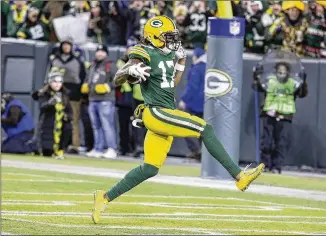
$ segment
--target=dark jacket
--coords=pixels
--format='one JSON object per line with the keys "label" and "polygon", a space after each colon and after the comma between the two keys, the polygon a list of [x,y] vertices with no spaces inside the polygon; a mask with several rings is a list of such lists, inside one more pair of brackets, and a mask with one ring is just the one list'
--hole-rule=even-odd
{"label": "dark jacket", "polygon": [[206,59],[206,55],[203,55],[197,59],[189,70],[188,77],[187,85],[184,93],[181,98],[181,99],[186,105],[187,110],[197,113],[203,113],[204,99],[204,87],[205,81]]}
{"label": "dark jacket", "polygon": [[[39,102],[40,112],[38,128],[38,137],[40,148],[44,150],[45,149],[52,150],[54,142],[54,137],[53,133],[55,121],[55,115],[56,111],[55,110],[54,105],[49,104],[49,101],[52,97],[52,91],[49,85],[46,85],[44,88],[33,94],[33,99]],[[68,91],[65,87],[61,89],[63,103],[65,108],[64,107],[65,116],[64,114],[62,133],[60,145],[60,150],[67,146],[70,140],[71,134],[71,124],[70,124],[72,113],[71,107],[69,101]]]}
{"label": "dark jacket", "polygon": [[81,86],[84,81],[86,76],[86,72],[84,63],[77,57],[72,53],[68,56],[67,60],[63,60],[63,54],[61,49],[62,45],[60,47],[60,53],[57,54],[51,61],[51,67],[65,68],[64,81],[64,87],[69,90],[69,97],[71,101],[79,101],[81,98],[81,91],[80,93]]}
{"label": "dark jacket", "polygon": [[[111,71],[109,59],[107,57],[106,59],[100,62],[98,62],[94,61],[92,65],[90,66],[87,77],[87,81],[89,88],[89,101],[114,101],[115,99],[115,92],[112,73]],[[99,94],[96,90],[96,86],[98,86],[99,85],[108,85],[111,91],[103,94]]]}

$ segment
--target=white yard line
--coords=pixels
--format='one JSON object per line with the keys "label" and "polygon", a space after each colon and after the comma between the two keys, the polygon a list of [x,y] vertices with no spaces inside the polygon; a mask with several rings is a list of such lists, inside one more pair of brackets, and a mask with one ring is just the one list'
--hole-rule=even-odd
{"label": "white yard line", "polygon": [[[238,198],[230,197],[219,197],[197,196],[185,196],[177,195],[173,196],[157,195],[143,195],[127,194],[120,197],[123,198],[145,198],[153,199],[151,198],[176,199],[195,199],[220,200],[224,200],[244,202],[258,203],[263,204],[275,206],[279,206],[285,208],[301,209],[312,210],[323,210],[323,208],[305,207],[296,205],[288,204],[283,204],[265,201],[259,201],[247,199]],[[94,194],[90,193],[65,193],[43,192],[23,192],[9,191],[5,191],[1,193],[3,194],[28,195],[43,195],[64,196],[91,196]],[[266,206],[259,206],[262,207],[268,207]],[[253,206],[256,207],[257,205]]]}
{"label": "white yard line", "polygon": [[[127,172],[125,171],[119,171],[110,169],[68,165],[60,164],[52,164],[24,161],[2,160],[1,163],[3,167],[10,167],[27,169],[51,171],[54,172],[69,173],[82,175],[95,176],[114,178],[123,178]],[[233,181],[225,181],[206,179],[195,177],[181,177],[173,176],[159,175],[146,181],[166,184],[187,186],[198,187],[202,187],[227,190],[238,191]],[[317,191],[288,188],[268,186],[258,185],[251,185],[247,192],[262,194],[306,199],[313,200],[326,201],[326,191]]]}
{"label": "white yard line", "polygon": [[81,180],[63,179],[47,179],[43,180],[37,179],[17,179],[3,178],[0,180],[4,181],[21,182],[33,182],[37,183],[38,182],[40,183],[45,182],[62,183],[96,183],[93,181]]}
{"label": "white yard line", "polygon": [[[109,203],[115,205],[136,205],[158,207],[165,208],[188,209],[228,209],[233,210],[256,211],[281,211],[285,209],[307,209],[304,207],[294,207],[288,206],[290,207],[278,206],[267,206],[247,205],[217,204],[206,204],[184,203],[158,202],[135,202],[116,201]],[[69,201],[47,200],[13,200],[7,199],[9,200],[3,200],[2,203],[4,205],[43,205],[41,204],[52,206],[50,205],[70,206],[80,204],[92,204],[94,201]],[[315,210],[322,211],[326,211],[326,209],[318,208],[313,209]]]}
{"label": "white yard line", "polygon": [[315,233],[309,232],[296,231],[274,230],[265,230],[261,229],[257,230],[245,229],[237,229],[227,228],[219,229],[219,231],[224,233],[222,233],[207,231],[210,229],[200,228],[174,228],[166,227],[168,228],[159,227],[137,226],[99,226],[83,225],[63,224],[51,223],[29,220],[22,219],[6,218],[2,218],[5,220],[10,220],[20,222],[24,222],[28,223],[44,225],[56,227],[74,228],[103,229],[124,229],[147,230],[151,230],[155,231],[159,230],[164,231],[183,231],[195,233],[203,233],[213,235],[225,235],[224,231],[225,232],[246,232],[251,233],[249,232],[262,233],[275,233],[286,234],[302,235],[323,234],[320,232],[313,232]]}
{"label": "white yard line", "polygon": [[[199,213],[185,212],[163,213],[117,213],[112,212],[108,213],[103,213],[102,216],[111,216],[134,217],[165,217],[163,216],[170,217],[176,217],[180,216],[191,217],[204,217],[227,218],[251,218],[255,219],[255,218],[278,219],[326,219],[326,216],[314,216],[280,215],[255,215],[239,214],[235,215],[225,214],[215,214]],[[33,216],[35,215],[40,216],[44,215],[49,216],[55,216],[60,215],[58,216],[75,215],[79,216],[81,215],[85,215],[89,216],[91,214],[88,212],[55,212],[33,211],[10,211],[4,210],[0,213],[7,214],[24,215],[29,216]]]}
{"label": "white yard line", "polygon": [[24,222],[28,223],[44,225],[56,227],[74,228],[78,228],[99,229],[124,229],[145,230],[151,230],[155,231],[159,230],[166,231],[182,231],[196,233],[202,233],[212,235],[219,235],[222,233],[215,232],[211,232],[204,228],[180,228],[162,227],[158,227],[138,226],[99,226],[81,225],[65,224],[61,224],[44,222],[29,220],[22,219],[6,218],[2,218],[6,220],[10,220],[20,222]]}
{"label": "white yard line", "polygon": [[[235,210],[256,211],[280,211],[284,209],[277,206],[265,206],[243,205],[238,205],[216,204],[197,204],[179,203],[157,202],[128,202],[118,201],[116,202],[112,202],[109,204],[118,205],[133,205],[142,206],[159,207],[164,208],[187,209],[226,209]],[[50,205],[57,206],[71,206],[79,204],[93,204],[93,201],[60,201],[38,200],[3,200],[2,203],[4,205],[45,205],[52,206]]]}
{"label": "white yard line", "polygon": [[[216,218],[208,217],[210,218],[194,217],[188,218],[184,216],[180,217],[173,216],[175,217],[152,216],[128,216],[128,218],[124,215],[110,215],[106,214],[101,216],[101,218],[112,219],[122,219],[126,220],[133,219],[142,219],[159,220],[182,221],[207,221],[230,222],[251,222],[268,223],[291,224],[298,224],[321,225],[326,225],[326,222],[315,222],[286,220],[282,219],[278,220],[272,220],[250,219],[244,219]],[[34,212],[14,212],[6,211],[1,213],[5,216],[30,216],[37,217],[52,216],[50,217],[56,216],[60,216],[78,218],[89,218],[91,213],[71,214],[67,214],[67,212],[63,214],[52,212],[49,214],[42,212],[38,214]]]}

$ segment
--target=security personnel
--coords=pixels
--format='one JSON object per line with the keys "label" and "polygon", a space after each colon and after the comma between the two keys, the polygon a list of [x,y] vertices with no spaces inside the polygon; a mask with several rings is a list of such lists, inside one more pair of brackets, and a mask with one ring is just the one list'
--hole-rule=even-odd
{"label": "security personnel", "polygon": [[267,168],[274,173],[281,173],[284,160],[288,151],[289,137],[288,135],[293,116],[296,112],[295,101],[296,97],[304,98],[308,93],[306,80],[306,76],[303,72],[301,76],[304,81],[302,87],[297,88],[298,83],[294,79],[290,77],[291,68],[290,64],[284,62],[280,62],[275,65],[276,74],[270,76],[266,86],[263,86],[259,81],[258,73],[260,74],[256,69],[254,76],[253,88],[257,88],[261,92],[265,92],[265,102],[261,114],[261,118],[263,122],[263,130],[261,136],[261,158]]}

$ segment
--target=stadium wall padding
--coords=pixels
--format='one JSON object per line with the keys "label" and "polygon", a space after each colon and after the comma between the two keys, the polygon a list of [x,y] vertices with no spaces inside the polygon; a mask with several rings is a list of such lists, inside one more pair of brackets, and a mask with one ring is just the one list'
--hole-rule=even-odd
{"label": "stadium wall padding", "polygon": [[[307,75],[308,88],[309,92],[306,98],[297,100],[297,113],[294,118],[290,136],[291,136],[291,141],[288,155],[284,164],[300,166],[305,165],[322,168],[326,168],[326,68],[326,60],[310,60],[302,59],[303,63],[306,69]],[[41,88],[45,79],[48,66],[48,57],[53,45],[45,43],[36,43],[32,41],[24,41],[12,39],[2,39],[1,52],[1,77],[2,75],[1,85],[2,91],[12,92],[30,108],[36,122],[38,119],[38,106],[31,98],[30,93],[34,90]],[[252,77],[252,68],[262,57],[245,54],[243,68],[242,99],[241,131],[240,136],[241,140],[240,144],[240,161],[245,162],[255,162],[255,124],[254,101],[254,94],[251,87]],[[176,137],[170,153],[172,155],[181,156],[185,156],[189,151],[184,140]],[[124,48],[114,47],[109,49],[110,58],[112,61],[112,69],[114,73],[117,69],[115,63],[118,58],[122,56],[125,50]],[[176,91],[176,98],[179,99],[186,85],[187,76],[187,72],[191,63],[190,53],[187,62],[187,67],[185,71],[184,76]],[[84,48],[86,52],[86,59],[91,61],[94,57],[95,45]]]}

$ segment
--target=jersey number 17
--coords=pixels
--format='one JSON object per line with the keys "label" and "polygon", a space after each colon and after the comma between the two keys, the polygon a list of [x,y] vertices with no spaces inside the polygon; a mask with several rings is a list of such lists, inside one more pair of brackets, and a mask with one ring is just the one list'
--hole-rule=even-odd
{"label": "jersey number 17", "polygon": [[162,78],[163,82],[161,84],[161,88],[173,88],[174,86],[174,72],[171,79],[171,81],[168,81],[166,71],[167,73],[166,66],[170,68],[174,66],[174,65],[173,61],[160,61],[160,64],[159,62],[158,66],[162,71]]}

